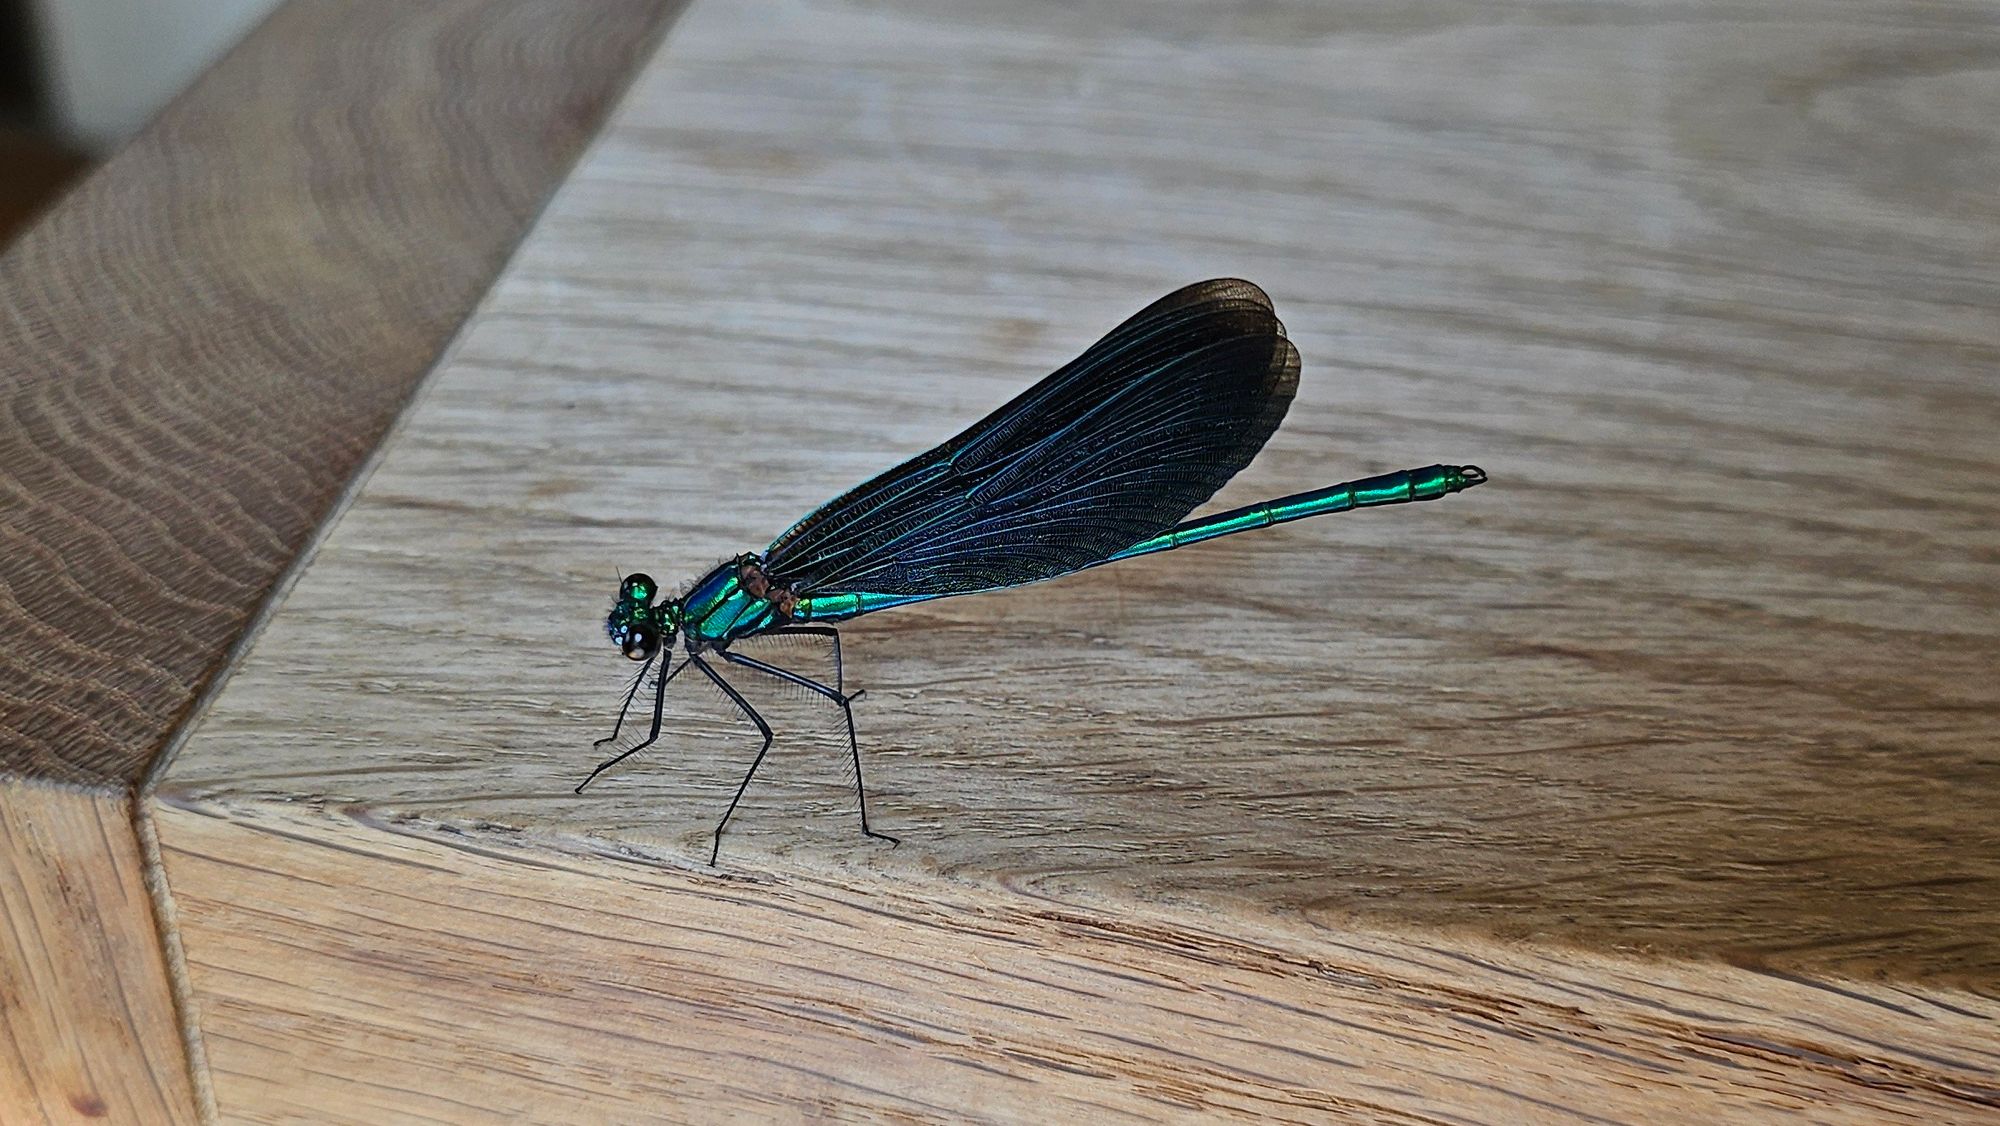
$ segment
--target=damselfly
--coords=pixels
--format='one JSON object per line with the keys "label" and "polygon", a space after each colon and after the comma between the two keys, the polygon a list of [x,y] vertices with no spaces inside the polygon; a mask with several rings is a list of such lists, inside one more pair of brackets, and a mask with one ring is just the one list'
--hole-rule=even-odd
{"label": "damselfly", "polygon": [[[1485,482],[1477,466],[1434,465],[1355,480],[1191,520],[1186,517],[1250,462],[1282,421],[1296,391],[1300,359],[1263,290],[1243,280],[1217,279],[1186,287],[1142,310],[1073,361],[951,440],[871,479],[807,515],[764,549],[721,563],[677,598],[659,600],[659,586],[645,573],[624,578],[605,628],[627,657],[645,662],[605,743],[613,742],[656,659],[651,728],[645,740],[601,764],[576,789],[659,738],[667,685],[690,666],[715,684],[756,727],[763,742],[714,831],[710,863],[716,863],[722,833],[774,740],[772,728],[737,688],[711,667],[708,656],[817,693],[844,712],[863,834],[895,843],[868,824],[851,695],[839,684],[839,636],[831,623],[924,600],[1014,587],[1247,530],[1349,509],[1435,499]],[[813,634],[832,641],[833,686],[731,649],[739,639],[770,634]],[[685,657],[673,664],[677,637]]]}

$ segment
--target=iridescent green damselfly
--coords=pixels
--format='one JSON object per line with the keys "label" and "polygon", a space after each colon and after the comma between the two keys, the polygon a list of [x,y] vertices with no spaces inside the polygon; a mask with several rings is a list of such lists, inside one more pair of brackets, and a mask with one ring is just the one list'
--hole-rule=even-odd
{"label": "iridescent green damselfly", "polygon": [[[1076,359],[954,438],[856,487],[806,516],[759,553],[746,553],[716,567],[676,598],[659,599],[659,586],[645,573],[625,577],[605,628],[627,657],[644,663],[604,744],[613,742],[657,659],[651,727],[645,740],[599,765],[576,789],[659,739],[667,685],[690,666],[714,683],[755,726],[763,741],[713,834],[710,864],[719,858],[720,837],[773,741],[773,730],[753,705],[709,663],[709,657],[806,689],[838,705],[845,717],[863,834],[896,843],[869,825],[851,703],[840,678],[839,635],[830,623],[925,600],[1015,587],[1256,528],[1350,509],[1432,500],[1486,482],[1479,467],[1440,464],[1368,477],[1192,520],[1186,517],[1252,460],[1281,422],[1296,392],[1300,361],[1265,292],[1245,280],[1217,279],[1182,288],[1136,314]],[[741,639],[772,635],[809,635],[831,640],[834,674],[832,686],[731,649]]]}

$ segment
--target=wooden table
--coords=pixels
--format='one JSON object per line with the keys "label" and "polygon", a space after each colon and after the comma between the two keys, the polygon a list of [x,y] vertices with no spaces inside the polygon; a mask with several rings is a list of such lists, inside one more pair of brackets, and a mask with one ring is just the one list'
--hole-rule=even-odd
{"label": "wooden table", "polygon": [[[56,1119],[107,1109],[145,1120],[1178,1119],[2000,1121],[2000,509],[1987,490],[2000,467],[1998,18],[1984,3],[1425,5],[1255,5],[695,4],[653,52],[661,5],[592,9],[524,3],[395,17],[322,3],[290,6],[0,263],[6,311],[4,793],[6,1026],[0,1096]],[[782,734],[709,869],[706,838],[757,743],[717,692],[677,680],[662,742],[575,796],[631,673],[599,628],[620,571],[680,581],[768,540],[820,500],[956,431],[1176,284],[1236,273],[1268,288],[1306,362],[1286,425],[1218,507],[1426,461],[1478,462],[1494,483],[1443,503],[1294,524],[1014,592],[901,608],[845,630],[872,810],[897,849],[859,837],[837,711],[745,682]],[[639,76],[601,129],[595,115],[633,65]],[[339,63],[364,54],[412,89]]]}

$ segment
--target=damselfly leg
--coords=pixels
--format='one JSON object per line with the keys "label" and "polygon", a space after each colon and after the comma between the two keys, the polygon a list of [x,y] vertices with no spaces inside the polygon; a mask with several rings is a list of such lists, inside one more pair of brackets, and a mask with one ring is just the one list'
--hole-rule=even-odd
{"label": "damselfly leg", "polygon": [[[657,681],[650,732],[645,740],[598,765],[574,790],[580,795],[588,784],[605,771],[656,742],[661,731],[666,685],[688,665],[685,660],[681,665],[663,673]],[[610,736],[595,741],[594,745],[599,746],[616,740],[627,711],[644,680],[646,670],[642,670],[639,680],[635,682]]]}
{"label": "damselfly leg", "polygon": [[593,742],[593,747],[599,747],[616,741],[622,729],[622,725],[637,694],[645,682],[646,677],[653,671],[654,660],[649,658],[632,681],[625,699],[614,723],[614,731],[607,736]]}
{"label": "damselfly leg", "polygon": [[[899,838],[872,830],[869,825],[866,808],[865,788],[851,703],[862,696],[865,690],[848,695],[808,678],[752,658],[725,650],[721,652],[725,660],[810,690],[836,703],[842,710],[845,718],[855,776],[856,791],[862,832],[866,836],[896,844],[900,843]],[[835,651],[838,666],[838,643],[836,634]],[[827,633],[836,633],[828,628]]]}
{"label": "damselfly leg", "polygon": [[[786,626],[769,631],[768,636],[818,636],[830,639],[832,651],[834,678],[834,695],[844,692],[843,671],[839,633],[835,628],[824,626]],[[824,692],[824,686],[814,684],[814,689]],[[857,692],[854,697],[858,698],[861,693]]]}
{"label": "damselfly leg", "polygon": [[690,656],[688,663],[693,663],[734,702],[755,725],[763,737],[763,742],[724,814],[714,830],[710,866],[715,865],[719,856],[720,838],[749,784],[767,753],[773,740],[773,731],[763,718],[735,688],[697,656]]}

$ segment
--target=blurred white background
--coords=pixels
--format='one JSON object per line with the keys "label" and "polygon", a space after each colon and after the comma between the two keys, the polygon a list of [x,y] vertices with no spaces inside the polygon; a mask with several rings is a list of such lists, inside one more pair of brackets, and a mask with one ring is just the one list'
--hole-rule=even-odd
{"label": "blurred white background", "polygon": [[28,26],[42,79],[44,120],[63,137],[81,148],[101,154],[127,138],[276,5],[277,0],[27,0]]}

